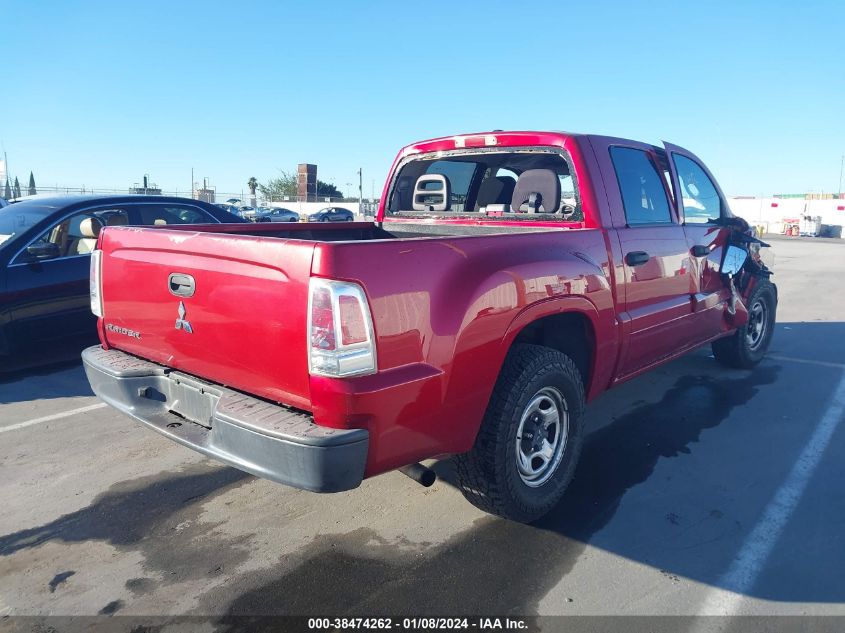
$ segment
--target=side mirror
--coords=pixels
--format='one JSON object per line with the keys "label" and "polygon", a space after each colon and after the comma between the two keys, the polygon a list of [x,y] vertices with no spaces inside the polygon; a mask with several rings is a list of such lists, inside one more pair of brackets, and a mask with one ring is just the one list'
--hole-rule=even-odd
{"label": "side mirror", "polygon": [[44,260],[56,258],[60,256],[59,246],[51,242],[38,242],[27,247],[26,252],[35,259],[40,260]]}
{"label": "side mirror", "polygon": [[737,274],[742,268],[748,256],[748,251],[742,248],[731,245],[727,247],[722,263],[720,272],[725,275],[732,276]]}

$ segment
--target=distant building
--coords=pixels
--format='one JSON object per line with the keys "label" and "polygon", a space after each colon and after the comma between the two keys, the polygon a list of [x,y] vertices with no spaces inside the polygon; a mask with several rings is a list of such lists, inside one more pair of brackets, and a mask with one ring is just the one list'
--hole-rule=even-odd
{"label": "distant building", "polygon": [[139,187],[136,182],[134,187],[129,191],[134,194],[151,195],[162,195],[161,189],[157,187],[154,183],[149,183],[147,174],[143,179],[143,186]]}
{"label": "distant building", "polygon": [[807,192],[805,193],[774,194],[773,197],[780,199],[792,199],[815,200],[823,200],[840,199],[841,194],[833,193],[811,192]]}
{"label": "distant building", "polygon": [[203,187],[194,189],[192,197],[197,200],[203,201],[212,204],[216,202],[216,189],[208,185],[207,179],[203,179]]}
{"label": "distant building", "polygon": [[317,187],[317,166],[313,164],[299,164],[297,170],[297,197],[299,201],[311,202],[316,201]]}
{"label": "distant building", "polygon": [[216,199],[216,191],[211,188],[207,188],[203,187],[195,190],[193,198],[197,200],[203,201],[209,203],[215,203]]}

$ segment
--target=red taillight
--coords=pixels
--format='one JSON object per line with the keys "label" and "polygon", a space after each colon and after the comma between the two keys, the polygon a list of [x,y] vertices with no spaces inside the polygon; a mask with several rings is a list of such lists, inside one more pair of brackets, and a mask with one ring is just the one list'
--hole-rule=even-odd
{"label": "red taillight", "polygon": [[102,290],[102,251],[96,248],[91,255],[90,264],[89,290],[91,311],[95,316],[103,318],[104,313]]}
{"label": "red taillight", "polygon": [[334,350],[336,345],[331,291],[326,287],[317,287],[312,290],[311,302],[310,327],[311,346],[324,350]]}
{"label": "red taillight", "polygon": [[342,345],[348,345],[365,342],[367,339],[367,331],[361,306],[357,298],[349,295],[343,295],[339,297],[339,305],[342,339]]}
{"label": "red taillight", "polygon": [[310,281],[308,318],[309,346],[309,369],[311,374],[338,377],[361,375],[373,373],[377,370],[375,343],[371,315],[365,293],[358,284],[312,277]]}

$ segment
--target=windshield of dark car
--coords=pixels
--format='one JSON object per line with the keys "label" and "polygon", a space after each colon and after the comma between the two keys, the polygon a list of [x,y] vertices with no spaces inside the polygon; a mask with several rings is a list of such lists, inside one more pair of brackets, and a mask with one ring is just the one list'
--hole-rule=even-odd
{"label": "windshield of dark car", "polygon": [[12,204],[11,205],[0,208],[0,248],[14,237],[23,233],[42,220],[54,210],[52,207],[28,205]]}

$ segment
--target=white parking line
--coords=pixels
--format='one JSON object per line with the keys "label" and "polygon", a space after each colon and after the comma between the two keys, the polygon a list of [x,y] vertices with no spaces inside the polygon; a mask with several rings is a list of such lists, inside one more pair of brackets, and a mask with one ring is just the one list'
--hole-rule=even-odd
{"label": "white parking line", "polygon": [[819,366],[845,370],[845,364],[833,362],[799,358],[773,355],[767,355],[766,359],[774,361],[791,362],[805,364],[815,365]]}
{"label": "white parking line", "polygon": [[7,426],[0,427],[0,433],[11,431],[42,423],[56,420],[82,413],[106,407],[106,403],[100,403],[70,410],[63,412],[34,419]]}
{"label": "white parking line", "polygon": [[761,518],[746,539],[728,570],[720,579],[716,588],[708,595],[699,611],[699,615],[736,615],[741,601],[753,587],[783,530],[799,502],[837,426],[845,414],[845,374],[843,374],[829,405],[786,479],[768,504]]}

